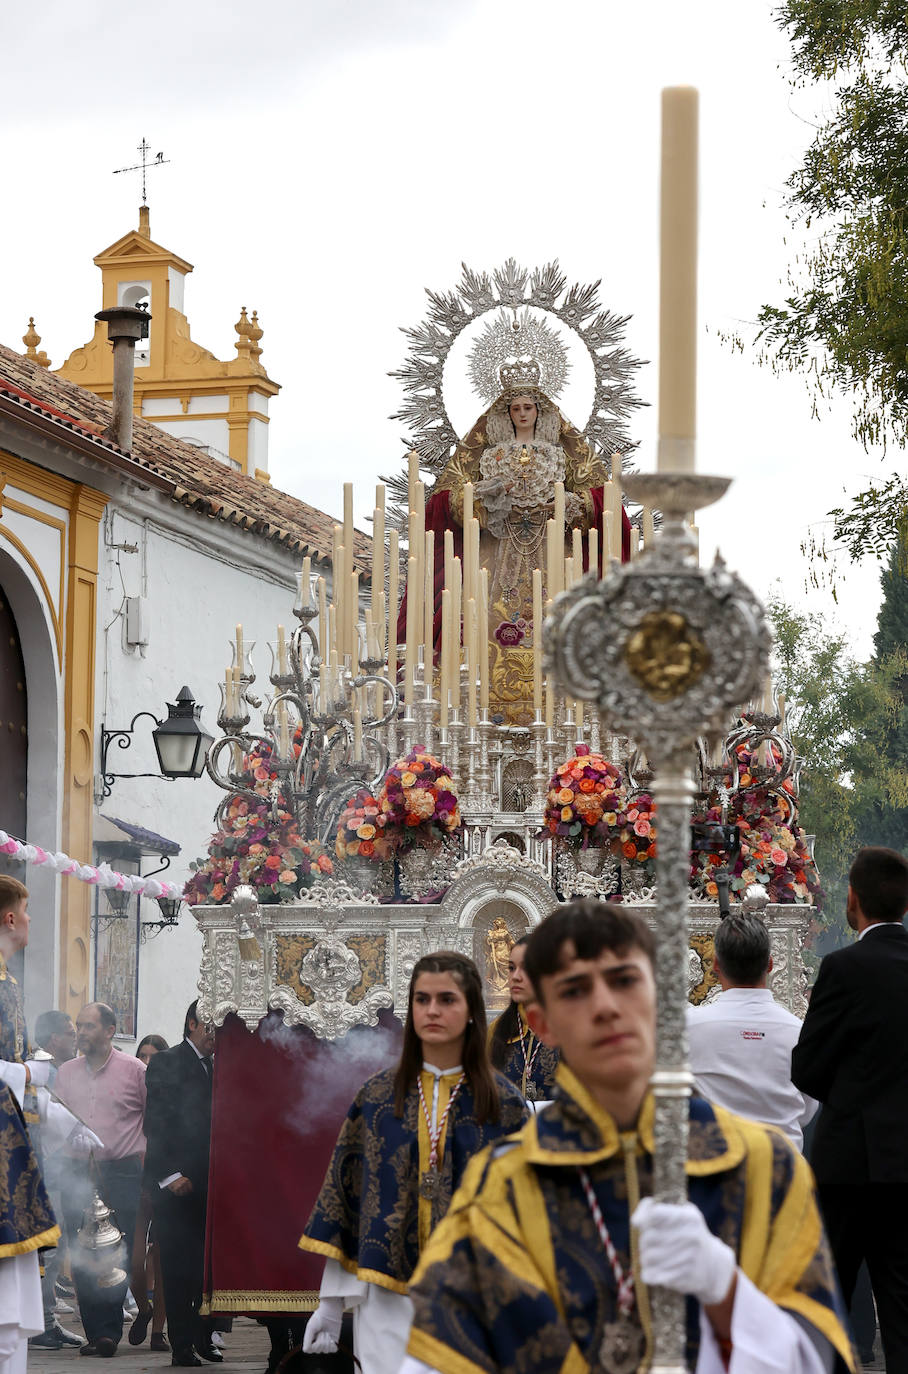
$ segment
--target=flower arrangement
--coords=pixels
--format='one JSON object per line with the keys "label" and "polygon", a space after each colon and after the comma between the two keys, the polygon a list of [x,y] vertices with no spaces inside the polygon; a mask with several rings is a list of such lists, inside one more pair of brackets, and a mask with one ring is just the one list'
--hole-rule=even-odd
{"label": "flower arrangement", "polygon": [[391,859],[393,846],[387,831],[387,815],[381,812],[379,800],[363,787],[348,802],[339,820],[335,844],[335,852],[338,859],[361,857],[375,862]]}
{"label": "flower arrangement", "polygon": [[575,755],[559,766],[549,783],[541,837],[556,836],[574,848],[609,847],[616,856],[628,862],[645,862],[655,857],[654,802],[647,794],[629,800],[622,770],[585,744],[576,746]]}
{"label": "flower arrangement", "polygon": [[251,884],[261,902],[272,903],[293,900],[318,877],[333,874],[333,861],[318,843],[306,840],[300,835],[295,818],[287,809],[282,798],[278,797],[273,810],[270,791],[275,775],[270,768],[270,748],[267,744],[243,758],[244,785],[257,794],[255,799],[233,794],[223,814],[223,824],[209,842],[207,858],[194,861],[190,866],[193,871],[184,888],[183,896],[188,905],[229,902],[234,889],[241,884]]}
{"label": "flower arrangement", "polygon": [[386,774],[379,798],[379,812],[384,821],[385,835],[396,852],[405,853],[418,845],[432,844],[454,835],[459,829],[461,822],[457,795],[450,770],[421,746],[415,746],[404,759],[396,761]]}
{"label": "flower arrangement", "polygon": [[[730,890],[738,895],[755,882],[766,885],[771,903],[811,903],[821,910],[824,898],[815,862],[809,852],[805,832],[798,824],[794,786],[788,778],[775,787],[761,786],[733,796],[727,820],[737,824],[741,837],[741,849],[731,868]],[[724,856],[702,853],[691,853],[691,883],[695,891],[709,897],[716,897],[719,892],[711,871],[724,862]],[[736,751],[741,786],[749,787],[755,776],[751,770],[758,761],[744,743]],[[721,810],[715,806],[697,820],[721,821]],[[780,752],[775,748],[771,755],[777,764],[781,762]]]}

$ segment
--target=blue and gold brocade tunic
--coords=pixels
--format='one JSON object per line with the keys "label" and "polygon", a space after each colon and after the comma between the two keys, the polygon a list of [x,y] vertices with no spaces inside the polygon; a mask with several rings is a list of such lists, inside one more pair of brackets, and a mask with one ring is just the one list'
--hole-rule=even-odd
{"label": "blue and gold brocade tunic", "polygon": [[556,1072],[559,1060],[558,1051],[547,1047],[538,1040],[526,1022],[522,1005],[519,1009],[520,1023],[519,1032],[507,1042],[505,1059],[498,1070],[518,1088],[524,1097],[532,1101],[549,1101],[553,1096]]}
{"label": "blue and gold brocade tunic", "polygon": [[[394,1115],[394,1068],[371,1077],[358,1092],[339,1135],[323,1185],[299,1247],[334,1259],[362,1280],[405,1294],[423,1245],[445,1212],[470,1160],[488,1145],[520,1128],[526,1118],[526,1106],[515,1088],[501,1075],[495,1074],[500,1103],[499,1122],[478,1122],[470,1084],[464,1081],[451,1107],[439,1145],[440,1190],[432,1201],[419,1195],[420,1176],[428,1169],[430,1146],[428,1129],[415,1084],[406,1097],[402,1119]],[[442,1074],[438,1081],[437,1120],[441,1120],[460,1072]],[[431,1112],[436,1075],[422,1069],[423,1090]]]}
{"label": "blue and gold brocade tunic", "polygon": [[[37,1096],[31,1084],[26,1085],[24,1112],[20,1110],[12,1090],[5,1084],[0,1084],[0,1258],[5,1258],[55,1244],[60,1234],[44,1185],[35,1148],[29,1135],[38,1129]],[[13,1063],[24,1063],[28,1050],[25,1022],[19,985],[0,955],[0,1059]]]}
{"label": "blue and gold brocade tunic", "polygon": [[[584,1374],[597,1368],[605,1328],[617,1318],[616,1284],[580,1182],[579,1167],[586,1168],[622,1266],[638,1272],[629,1219],[640,1196],[652,1194],[653,1098],[645,1099],[636,1132],[622,1133],[563,1063],[557,1073],[555,1099],[515,1137],[475,1159],[447,1216],[429,1240],[410,1289],[415,1308],[408,1352],[442,1374]],[[699,1098],[691,1099],[688,1177],[690,1199],[700,1208],[711,1231],[736,1250],[740,1268],[770,1300],[812,1324],[840,1355],[839,1369],[853,1369],[828,1246],[817,1209],[809,1167],[780,1132],[737,1117]],[[687,1299],[687,1364],[695,1369],[699,1347],[699,1309],[695,1299]],[[650,1305],[645,1287],[637,1282],[635,1316],[647,1341],[646,1369],[651,1355]]]}

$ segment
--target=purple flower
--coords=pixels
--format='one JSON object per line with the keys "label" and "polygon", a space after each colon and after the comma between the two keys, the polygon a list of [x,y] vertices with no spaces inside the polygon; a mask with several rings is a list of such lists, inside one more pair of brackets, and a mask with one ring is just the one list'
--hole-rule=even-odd
{"label": "purple flower", "polygon": [[501,622],[494,632],[494,638],[504,647],[514,647],[520,644],[525,638],[525,631],[518,625],[512,622]]}

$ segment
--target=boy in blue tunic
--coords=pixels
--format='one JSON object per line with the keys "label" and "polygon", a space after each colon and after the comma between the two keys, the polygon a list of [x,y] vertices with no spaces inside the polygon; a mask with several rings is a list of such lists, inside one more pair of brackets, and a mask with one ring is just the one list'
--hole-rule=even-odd
{"label": "boy in blue tunic", "polygon": [[690,1201],[678,1207],[652,1201],[653,1105],[649,1084],[655,1062],[655,994],[652,935],[643,921],[618,907],[583,900],[562,907],[543,922],[530,937],[524,964],[539,1000],[527,1011],[535,1034],[562,1053],[553,1101],[516,1136],[474,1160],[447,1216],[430,1239],[410,1288],[415,1310],[405,1374],[518,1374],[585,1374],[591,1370],[626,1374],[648,1368],[652,1351],[649,1285],[661,1285],[687,1295],[687,1366],[698,1373],[811,1374],[854,1368],[808,1166],[779,1132],[733,1116],[695,1096],[691,1103],[688,1173]]}

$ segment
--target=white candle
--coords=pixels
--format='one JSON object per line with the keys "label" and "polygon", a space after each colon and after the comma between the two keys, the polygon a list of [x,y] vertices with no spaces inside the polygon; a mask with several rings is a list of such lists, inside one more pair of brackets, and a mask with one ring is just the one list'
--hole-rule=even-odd
{"label": "white candle", "polygon": [[389,582],[388,605],[388,665],[390,680],[396,684],[397,671],[399,575],[400,567],[399,542],[399,532],[393,528],[389,533]]}
{"label": "white candle", "polygon": [[245,671],[244,659],[243,624],[236,624],[236,665],[241,674]]}
{"label": "white candle", "polygon": [[435,597],[434,586],[434,531],[425,532],[424,561],[424,585],[423,594],[424,616],[424,682],[431,683],[433,674]]}
{"label": "white candle", "polygon": [[589,529],[588,536],[588,570],[598,576],[599,574],[599,548],[598,531],[594,526]]}
{"label": "white candle", "polygon": [[477,725],[477,697],[476,693],[477,661],[477,610],[475,598],[469,598],[466,604],[465,624],[468,647],[467,660],[468,665],[467,682],[468,710],[468,721],[471,726]]}
{"label": "white candle", "polygon": [[572,530],[572,556],[575,580],[579,580],[582,575],[583,561],[582,534],[580,528],[575,526]]}
{"label": "white candle", "polygon": [[542,607],[542,574],[540,569],[534,569],[532,576],[533,602],[533,701],[534,711],[537,716],[542,712],[542,630],[543,626]]}
{"label": "white candle", "polygon": [[417,580],[417,559],[411,555],[408,560],[406,627],[404,698],[406,706],[412,705],[417,652],[417,623],[415,587]]}
{"label": "white candle", "polygon": [[442,591],[442,626],[441,655],[439,677],[440,707],[440,725],[444,730],[449,724],[449,703],[453,631],[452,616],[452,590],[446,586]]}
{"label": "white candle", "polygon": [[643,546],[645,550],[651,547],[655,539],[653,514],[652,509],[647,506],[643,506]]}
{"label": "white candle", "polygon": [[[374,615],[377,605],[378,594],[383,591],[385,583],[385,561],[384,526],[385,516],[383,500],[381,506],[377,503],[373,512],[371,606]],[[377,493],[384,495],[384,487],[378,486]]]}
{"label": "white candle", "polygon": [[328,623],[327,618],[327,588],[324,576],[319,576],[317,585],[319,621],[319,652],[323,661],[328,651],[327,634]]}
{"label": "white candle", "polygon": [[287,671],[287,654],[285,632],[285,627],[282,625],[278,625],[277,630],[278,670],[280,675],[286,675]]}
{"label": "white candle", "polygon": [[691,87],[673,87],[662,91],[661,224],[658,467],[660,471],[690,472],[695,468],[697,331],[697,178],[698,92]]}
{"label": "white candle", "polygon": [[473,483],[468,481],[464,484],[463,495],[463,552],[462,559],[463,593],[464,607],[474,594],[474,587],[472,581],[472,573],[473,563],[471,549],[473,510]]}
{"label": "white candle", "polygon": [[461,640],[466,647],[466,636],[462,632],[462,566],[460,558],[455,557],[453,561],[452,607],[451,615],[452,623],[452,650],[450,658],[450,675],[449,689],[451,693],[452,708],[460,711],[461,701]]}
{"label": "white candle", "polygon": [[480,689],[480,709],[487,712],[489,705],[489,581],[487,568],[482,568],[479,575],[480,595],[477,611],[477,643],[479,663]]}

